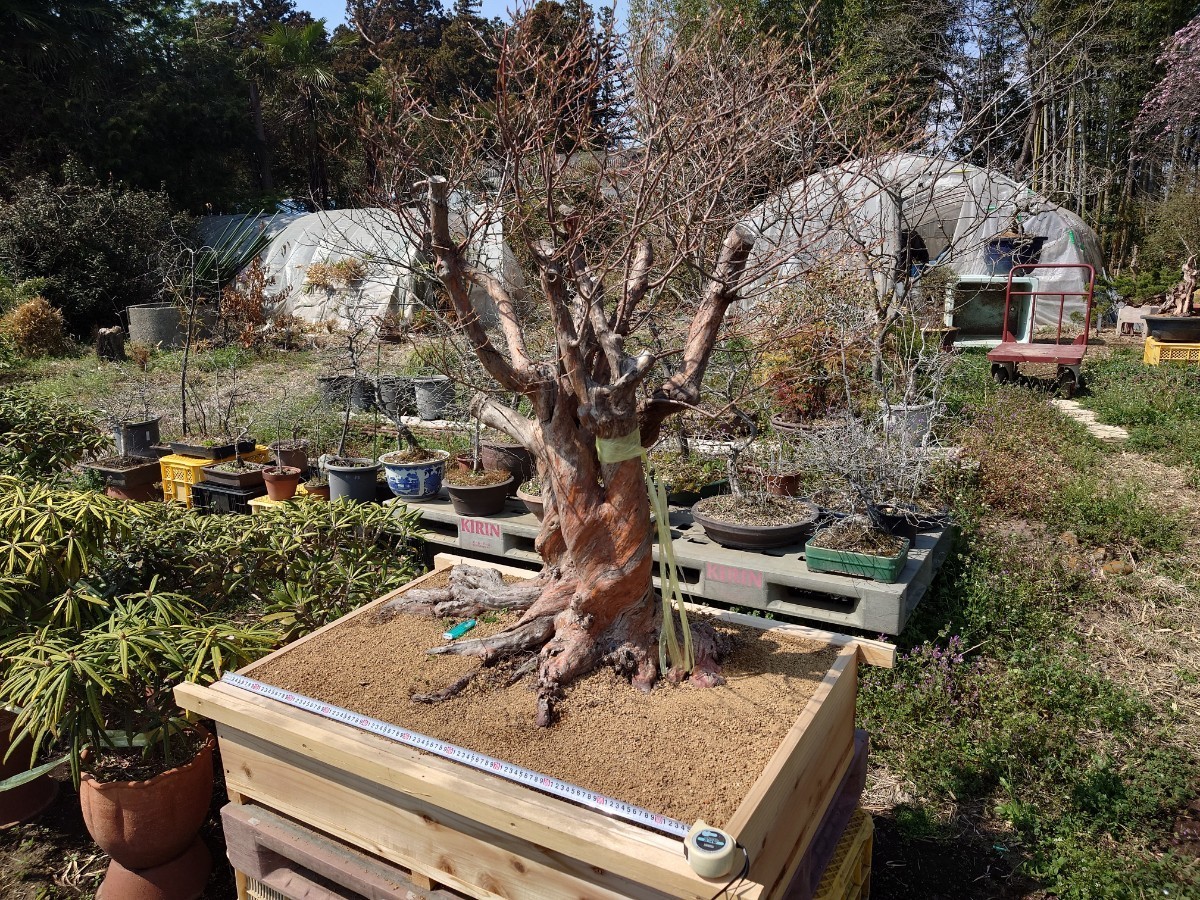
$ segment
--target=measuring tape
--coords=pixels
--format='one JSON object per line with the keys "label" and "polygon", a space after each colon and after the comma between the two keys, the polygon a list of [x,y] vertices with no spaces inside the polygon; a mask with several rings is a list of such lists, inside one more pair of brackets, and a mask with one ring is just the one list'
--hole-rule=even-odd
{"label": "measuring tape", "polygon": [[510,781],[590,808],[600,812],[685,841],[692,829],[685,823],[580,787],[550,776],[391,724],[233,673],[225,673],[221,679],[223,683],[401,743],[503,778]]}

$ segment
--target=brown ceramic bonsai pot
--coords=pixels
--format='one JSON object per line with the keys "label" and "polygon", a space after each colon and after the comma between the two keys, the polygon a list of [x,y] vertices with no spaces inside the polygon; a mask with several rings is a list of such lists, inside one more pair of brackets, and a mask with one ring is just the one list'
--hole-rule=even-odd
{"label": "brown ceramic bonsai pot", "polygon": [[518,487],[534,476],[535,468],[531,452],[522,445],[496,442],[481,442],[481,460],[485,471],[508,472],[513,478],[510,493],[514,496]]}
{"label": "brown ceramic bonsai pot", "polygon": [[203,739],[200,749],[190,761],[144,781],[100,782],[87,773],[82,776],[79,793],[84,822],[94,841],[124,868],[137,870],[152,868],[174,860],[188,849],[206,819],[212,798],[214,737],[204,728],[193,726]]}
{"label": "brown ceramic bonsai pot", "polygon": [[291,499],[296,493],[301,477],[301,469],[293,466],[272,466],[262,469],[262,477],[265,484],[268,497],[274,501],[285,501]]}
{"label": "brown ceramic bonsai pot", "polygon": [[280,466],[296,468],[302,472],[307,471],[309,466],[308,457],[309,441],[302,439],[278,440],[268,445],[268,449],[274,454]]}
{"label": "brown ceramic bonsai pot", "polygon": [[514,480],[511,476],[495,484],[483,485],[466,485],[446,483],[446,488],[456,513],[463,516],[482,517],[494,515],[502,511],[507,497],[514,484]]}
{"label": "brown ceramic bonsai pot", "polygon": [[704,505],[704,500],[691,508],[692,518],[701,525],[709,538],[722,546],[747,550],[763,550],[804,543],[814,532],[820,517],[820,512],[816,505],[806,501],[796,500],[797,507],[803,509],[805,515],[801,520],[780,525],[758,525],[734,523],[706,515],[700,507]]}
{"label": "brown ceramic bonsai pot", "polygon": [[[0,830],[30,820],[49,807],[58,794],[58,783],[47,775],[43,775],[28,783],[0,793]],[[16,776],[29,769],[30,750],[28,739],[24,740],[9,754],[11,746],[11,732],[17,714],[0,708],[0,782]]]}
{"label": "brown ceramic bonsai pot", "polygon": [[86,464],[82,468],[96,472],[103,476],[108,486],[128,489],[154,483],[161,480],[161,467],[157,458],[148,458],[129,456],[113,456],[99,459],[92,463]]}
{"label": "brown ceramic bonsai pot", "polygon": [[544,514],[544,501],[542,496],[527,493],[518,487],[516,494],[525,506],[527,510],[535,516],[539,522],[543,520]]}
{"label": "brown ceramic bonsai pot", "polygon": [[215,484],[242,489],[256,487],[263,484],[264,479],[263,472],[264,466],[259,463],[247,462],[235,471],[225,470],[219,467],[230,466],[235,466],[234,461],[226,461],[204,466],[202,470],[204,480]]}

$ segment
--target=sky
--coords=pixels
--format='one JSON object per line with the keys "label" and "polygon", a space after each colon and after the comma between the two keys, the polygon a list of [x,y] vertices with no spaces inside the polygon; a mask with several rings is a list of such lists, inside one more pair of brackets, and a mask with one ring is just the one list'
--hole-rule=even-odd
{"label": "sky", "polygon": [[[331,30],[334,26],[345,22],[345,0],[296,0],[297,8],[307,10],[316,18],[324,18]],[[506,10],[515,3],[510,0],[482,0],[482,15],[486,18],[497,16],[507,19]]]}

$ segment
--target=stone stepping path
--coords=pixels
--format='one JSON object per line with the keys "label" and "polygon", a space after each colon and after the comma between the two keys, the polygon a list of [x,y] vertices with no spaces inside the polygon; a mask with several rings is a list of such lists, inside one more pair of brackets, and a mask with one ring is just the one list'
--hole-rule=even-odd
{"label": "stone stepping path", "polygon": [[1103,424],[1098,421],[1094,412],[1081,406],[1077,401],[1058,398],[1052,398],[1051,403],[1063,414],[1085,426],[1092,435],[1103,441],[1110,442],[1118,442],[1126,440],[1129,436],[1127,430],[1118,426]]}

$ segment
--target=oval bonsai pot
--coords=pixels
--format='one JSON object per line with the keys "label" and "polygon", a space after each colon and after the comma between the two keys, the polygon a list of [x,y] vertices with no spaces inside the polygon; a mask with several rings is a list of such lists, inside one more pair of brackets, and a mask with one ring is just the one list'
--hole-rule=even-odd
{"label": "oval bonsai pot", "polygon": [[[57,796],[59,783],[45,774],[23,785],[0,793],[0,829],[30,820],[48,808]],[[11,733],[18,713],[0,708],[0,782],[29,770],[31,748],[28,738],[21,741],[12,752]]]}
{"label": "oval bonsai pot", "polygon": [[155,455],[152,448],[160,442],[160,429],[161,415],[141,422],[122,422],[114,426],[113,432],[117,455],[151,457]]}
{"label": "oval bonsai pot", "polygon": [[308,456],[309,442],[305,439],[274,440],[267,448],[274,454],[279,466],[296,468],[305,473],[309,467]]}
{"label": "oval bonsai pot", "polygon": [[809,501],[796,501],[807,511],[807,518],[801,521],[780,525],[749,525],[726,522],[707,516],[699,509],[700,503],[693,505],[691,512],[693,519],[702,525],[707,536],[718,544],[735,549],[756,550],[770,549],[802,543],[812,536],[820,516],[819,509]]}
{"label": "oval bonsai pot", "polygon": [[1189,317],[1179,316],[1148,315],[1143,317],[1148,335],[1161,342],[1200,342],[1200,316],[1193,316]]}
{"label": "oval bonsai pot", "polygon": [[449,453],[443,450],[427,450],[432,459],[414,462],[404,461],[398,458],[411,451],[394,451],[383,455],[378,459],[384,468],[388,486],[394,495],[403,500],[424,500],[435,496],[440,492]]}
{"label": "oval bonsai pot", "polygon": [[534,476],[535,468],[531,452],[521,444],[483,441],[481,445],[481,461],[485,471],[507,472],[514,480],[510,493],[515,496],[517,488]]}
{"label": "oval bonsai pot", "polygon": [[345,498],[362,503],[374,502],[377,497],[377,482],[380,465],[366,458],[351,458],[338,462],[336,458],[326,460],[324,468],[329,481],[330,491],[330,499],[334,501]]}
{"label": "oval bonsai pot", "polygon": [[445,419],[453,402],[455,393],[453,381],[445,375],[414,377],[412,383],[414,390],[417,413],[420,419],[428,421]]}
{"label": "oval bonsai pot", "polygon": [[514,479],[510,476],[503,481],[493,485],[475,486],[446,484],[446,489],[450,496],[454,510],[458,515],[477,517],[485,517],[497,514],[503,510],[508,494],[514,483]]}
{"label": "oval bonsai pot", "polygon": [[516,492],[517,498],[521,500],[527,510],[535,516],[539,522],[543,520],[544,514],[544,499],[539,495],[528,494],[519,487]]}
{"label": "oval bonsai pot", "polygon": [[235,472],[217,471],[214,466],[228,465],[233,464],[231,460],[212,464],[203,467],[202,472],[204,480],[215,484],[242,489],[256,487],[262,485],[264,481],[263,466],[257,463],[247,463],[244,470]]}
{"label": "oval bonsai pot", "polygon": [[298,467],[286,466],[270,466],[262,470],[262,476],[265,484],[268,497],[274,501],[285,501],[291,499],[295,494],[299,484],[302,473]]}
{"label": "oval bonsai pot", "polygon": [[203,739],[200,749],[191,760],[145,781],[100,782],[88,773],[83,773],[79,793],[84,822],[94,841],[123,866],[130,869],[146,869],[171,861],[188,849],[206,819],[212,798],[214,736],[199,726],[193,726]]}

